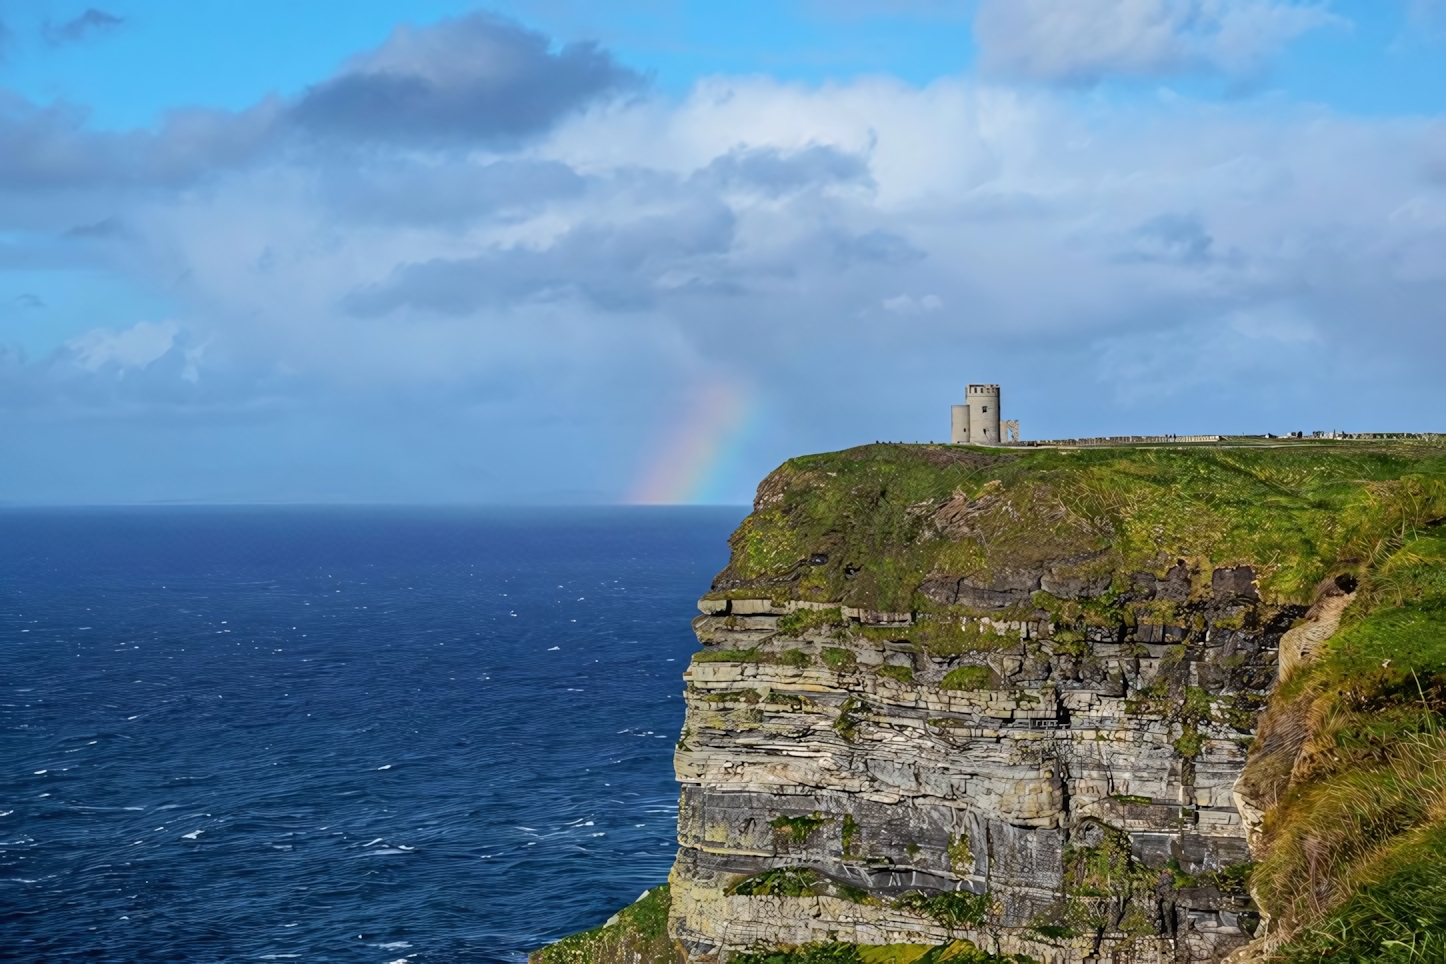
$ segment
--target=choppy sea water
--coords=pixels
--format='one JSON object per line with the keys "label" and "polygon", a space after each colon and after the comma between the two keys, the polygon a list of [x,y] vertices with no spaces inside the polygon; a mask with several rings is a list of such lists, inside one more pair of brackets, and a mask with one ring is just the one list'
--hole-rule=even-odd
{"label": "choppy sea water", "polygon": [[46,961],[514,962],[547,940],[597,924],[666,876],[675,847],[676,800],[670,759],[682,716],[680,675],[695,644],[689,628],[696,598],[727,559],[726,539],[744,509],[405,510],[157,508],[0,512],[0,959]]}

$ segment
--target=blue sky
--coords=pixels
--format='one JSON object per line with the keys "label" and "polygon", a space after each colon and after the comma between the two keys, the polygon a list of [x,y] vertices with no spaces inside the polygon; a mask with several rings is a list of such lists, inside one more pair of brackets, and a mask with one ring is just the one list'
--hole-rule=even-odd
{"label": "blue sky", "polygon": [[792,3],[356,2],[0,2],[0,502],[334,501],[353,502],[746,501],[758,479],[786,456],[867,441],[940,438],[966,381],[1000,381],[1027,438],[1141,432],[1443,429],[1446,411],[1439,375],[1446,289],[1446,7],[1440,0],[798,0]]}

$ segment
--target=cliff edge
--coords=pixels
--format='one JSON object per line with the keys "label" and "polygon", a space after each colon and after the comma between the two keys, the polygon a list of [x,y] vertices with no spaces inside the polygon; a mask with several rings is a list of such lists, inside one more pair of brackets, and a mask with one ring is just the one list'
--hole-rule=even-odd
{"label": "cliff edge", "polygon": [[687,714],[674,762],[682,790],[666,947],[625,959],[724,962],[988,960],[1175,962],[1237,960],[1420,960],[1446,933],[1446,810],[1446,738],[1437,728],[1446,695],[1446,455],[1439,444],[1397,443],[1031,452],[885,444],[792,460],[767,477],[693,626],[703,647],[686,673]]}

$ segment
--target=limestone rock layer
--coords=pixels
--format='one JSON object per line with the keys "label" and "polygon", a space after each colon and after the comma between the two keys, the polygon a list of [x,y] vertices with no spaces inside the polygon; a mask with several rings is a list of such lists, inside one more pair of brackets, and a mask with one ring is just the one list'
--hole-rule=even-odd
{"label": "limestone rock layer", "polygon": [[[1257,710],[1274,680],[1277,646],[1293,612],[1265,606],[1234,571],[1206,574],[1221,592],[1199,600],[1190,626],[1149,624],[1064,634],[1044,611],[1013,619],[948,615],[971,648],[943,655],[925,652],[911,640],[924,621],[898,613],[883,630],[839,609],[764,600],[704,600],[696,628],[706,647],[686,673],[687,716],[674,763],[682,791],[671,928],[697,962],[725,959],[730,951],[836,940],[860,944],[939,943],[962,936],[983,947],[1060,963],[1105,957],[1136,961],[1217,960],[1249,939],[1253,911],[1245,894],[1228,886],[1230,868],[1249,861],[1245,829],[1232,796]],[[908,906],[901,895],[988,894],[978,919],[962,925]]]}

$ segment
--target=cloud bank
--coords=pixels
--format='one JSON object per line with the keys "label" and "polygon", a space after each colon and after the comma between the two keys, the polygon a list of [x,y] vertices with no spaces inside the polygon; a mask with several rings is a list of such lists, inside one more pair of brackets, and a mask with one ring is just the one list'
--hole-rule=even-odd
{"label": "cloud bank", "polygon": [[[644,490],[683,410],[750,411],[750,418],[700,420],[727,458],[698,492],[739,501],[774,463],[796,453],[875,440],[944,438],[947,410],[968,381],[1000,381],[1027,437],[1085,434],[1440,427],[1444,412],[1432,360],[1446,350],[1446,129],[1438,120],[1353,118],[1274,102],[1199,103],[1172,97],[1085,108],[1071,85],[1110,72],[1236,69],[1324,15],[1305,5],[1121,2],[1099,5],[1096,35],[1068,54],[1051,39],[1062,6],[1023,0],[980,7],[981,42],[995,65],[1057,86],[957,77],[919,88],[879,76],[810,87],[757,77],[703,80],[681,100],[650,91],[600,47],[563,44],[489,16],[397,30],[386,42],[290,100],[275,98],[238,113],[188,109],[142,131],[95,132],[77,108],[9,99],[0,105],[0,261],[16,278],[0,337],[56,300],[37,271],[104,274],[170,305],[164,315],[117,307],[56,335],[48,351],[0,351],[0,404],[16,456],[0,499],[158,498],[447,501],[617,499]],[[103,492],[63,469],[57,438],[80,458],[122,466]],[[1241,11],[1277,27],[1238,41]],[[1347,410],[1345,385],[1378,385],[1363,406]]]}
{"label": "cloud bank", "polygon": [[1284,2],[1280,0],[981,0],[975,26],[985,68],[999,74],[1067,84],[1090,84],[1112,75],[1157,77],[1190,72],[1210,72],[1245,80],[1262,72],[1270,57],[1291,40],[1310,30],[1341,21],[1318,3]]}

